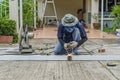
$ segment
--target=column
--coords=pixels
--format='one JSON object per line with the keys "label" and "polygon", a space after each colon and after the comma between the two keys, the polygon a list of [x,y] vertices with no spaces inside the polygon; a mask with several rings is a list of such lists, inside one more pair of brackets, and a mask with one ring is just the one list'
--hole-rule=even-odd
{"label": "column", "polygon": [[99,0],[91,0],[91,26],[93,29],[93,24],[95,21],[96,20],[92,18],[92,14],[93,16],[94,14],[99,13]]}
{"label": "column", "polygon": [[9,15],[11,20],[15,20],[16,22],[16,27],[18,33],[19,30],[19,22],[18,9],[18,0],[9,0]]}
{"label": "column", "polygon": [[87,17],[86,21],[87,19],[87,24],[90,24],[91,22],[91,0],[86,0],[86,10],[87,14],[86,19]]}

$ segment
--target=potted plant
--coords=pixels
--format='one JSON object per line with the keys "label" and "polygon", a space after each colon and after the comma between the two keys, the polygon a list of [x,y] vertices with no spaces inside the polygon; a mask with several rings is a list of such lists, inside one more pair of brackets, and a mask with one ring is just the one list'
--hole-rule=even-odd
{"label": "potted plant", "polygon": [[17,42],[18,40],[18,35],[16,31],[16,22],[13,20],[8,20],[4,18],[1,18],[0,21],[0,43],[8,43]]}
{"label": "potted plant", "polygon": [[98,21],[99,17],[98,13],[94,13],[94,15],[92,15],[92,17],[94,20],[94,21],[93,25],[94,29],[99,29],[100,25],[100,23]]}
{"label": "potted plant", "polygon": [[119,36],[120,36],[120,6],[119,5],[115,5],[117,6],[114,6],[112,10],[111,15],[115,15],[113,22],[113,31],[116,31],[116,35]]}

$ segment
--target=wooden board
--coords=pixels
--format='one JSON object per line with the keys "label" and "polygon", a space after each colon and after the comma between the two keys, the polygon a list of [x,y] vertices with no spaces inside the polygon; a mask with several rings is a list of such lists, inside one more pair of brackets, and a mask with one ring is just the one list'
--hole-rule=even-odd
{"label": "wooden board", "polygon": [[96,61],[0,61],[0,80],[117,80],[111,73],[98,62]]}

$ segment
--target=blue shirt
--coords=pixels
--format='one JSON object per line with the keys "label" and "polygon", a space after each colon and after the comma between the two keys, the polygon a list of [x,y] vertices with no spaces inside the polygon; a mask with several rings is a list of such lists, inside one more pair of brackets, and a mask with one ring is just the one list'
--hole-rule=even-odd
{"label": "blue shirt", "polygon": [[[61,23],[58,28],[58,31],[57,36],[60,42],[60,43],[65,44],[63,43],[68,43],[73,40],[72,37],[72,32],[69,32],[69,29],[68,31],[64,28],[67,28],[67,26],[63,26]],[[87,36],[85,31],[84,28],[80,22],[78,22],[75,26],[71,26],[71,28],[75,29],[73,28],[78,28],[80,32],[81,37],[81,41],[77,43],[79,43],[80,46],[83,42],[84,43],[87,39]]]}

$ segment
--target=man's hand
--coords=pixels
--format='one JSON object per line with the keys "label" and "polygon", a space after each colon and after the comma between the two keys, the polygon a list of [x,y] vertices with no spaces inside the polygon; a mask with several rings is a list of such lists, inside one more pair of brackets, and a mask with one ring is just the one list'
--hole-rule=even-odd
{"label": "man's hand", "polygon": [[77,46],[78,44],[78,42],[74,41],[73,40],[70,44],[70,47],[73,48]]}
{"label": "man's hand", "polygon": [[77,46],[79,44],[77,43],[79,42],[73,41],[69,43],[65,43],[64,46],[65,50],[67,48],[73,48]]}
{"label": "man's hand", "polygon": [[67,48],[69,48],[69,43],[65,43],[64,46],[65,50]]}

